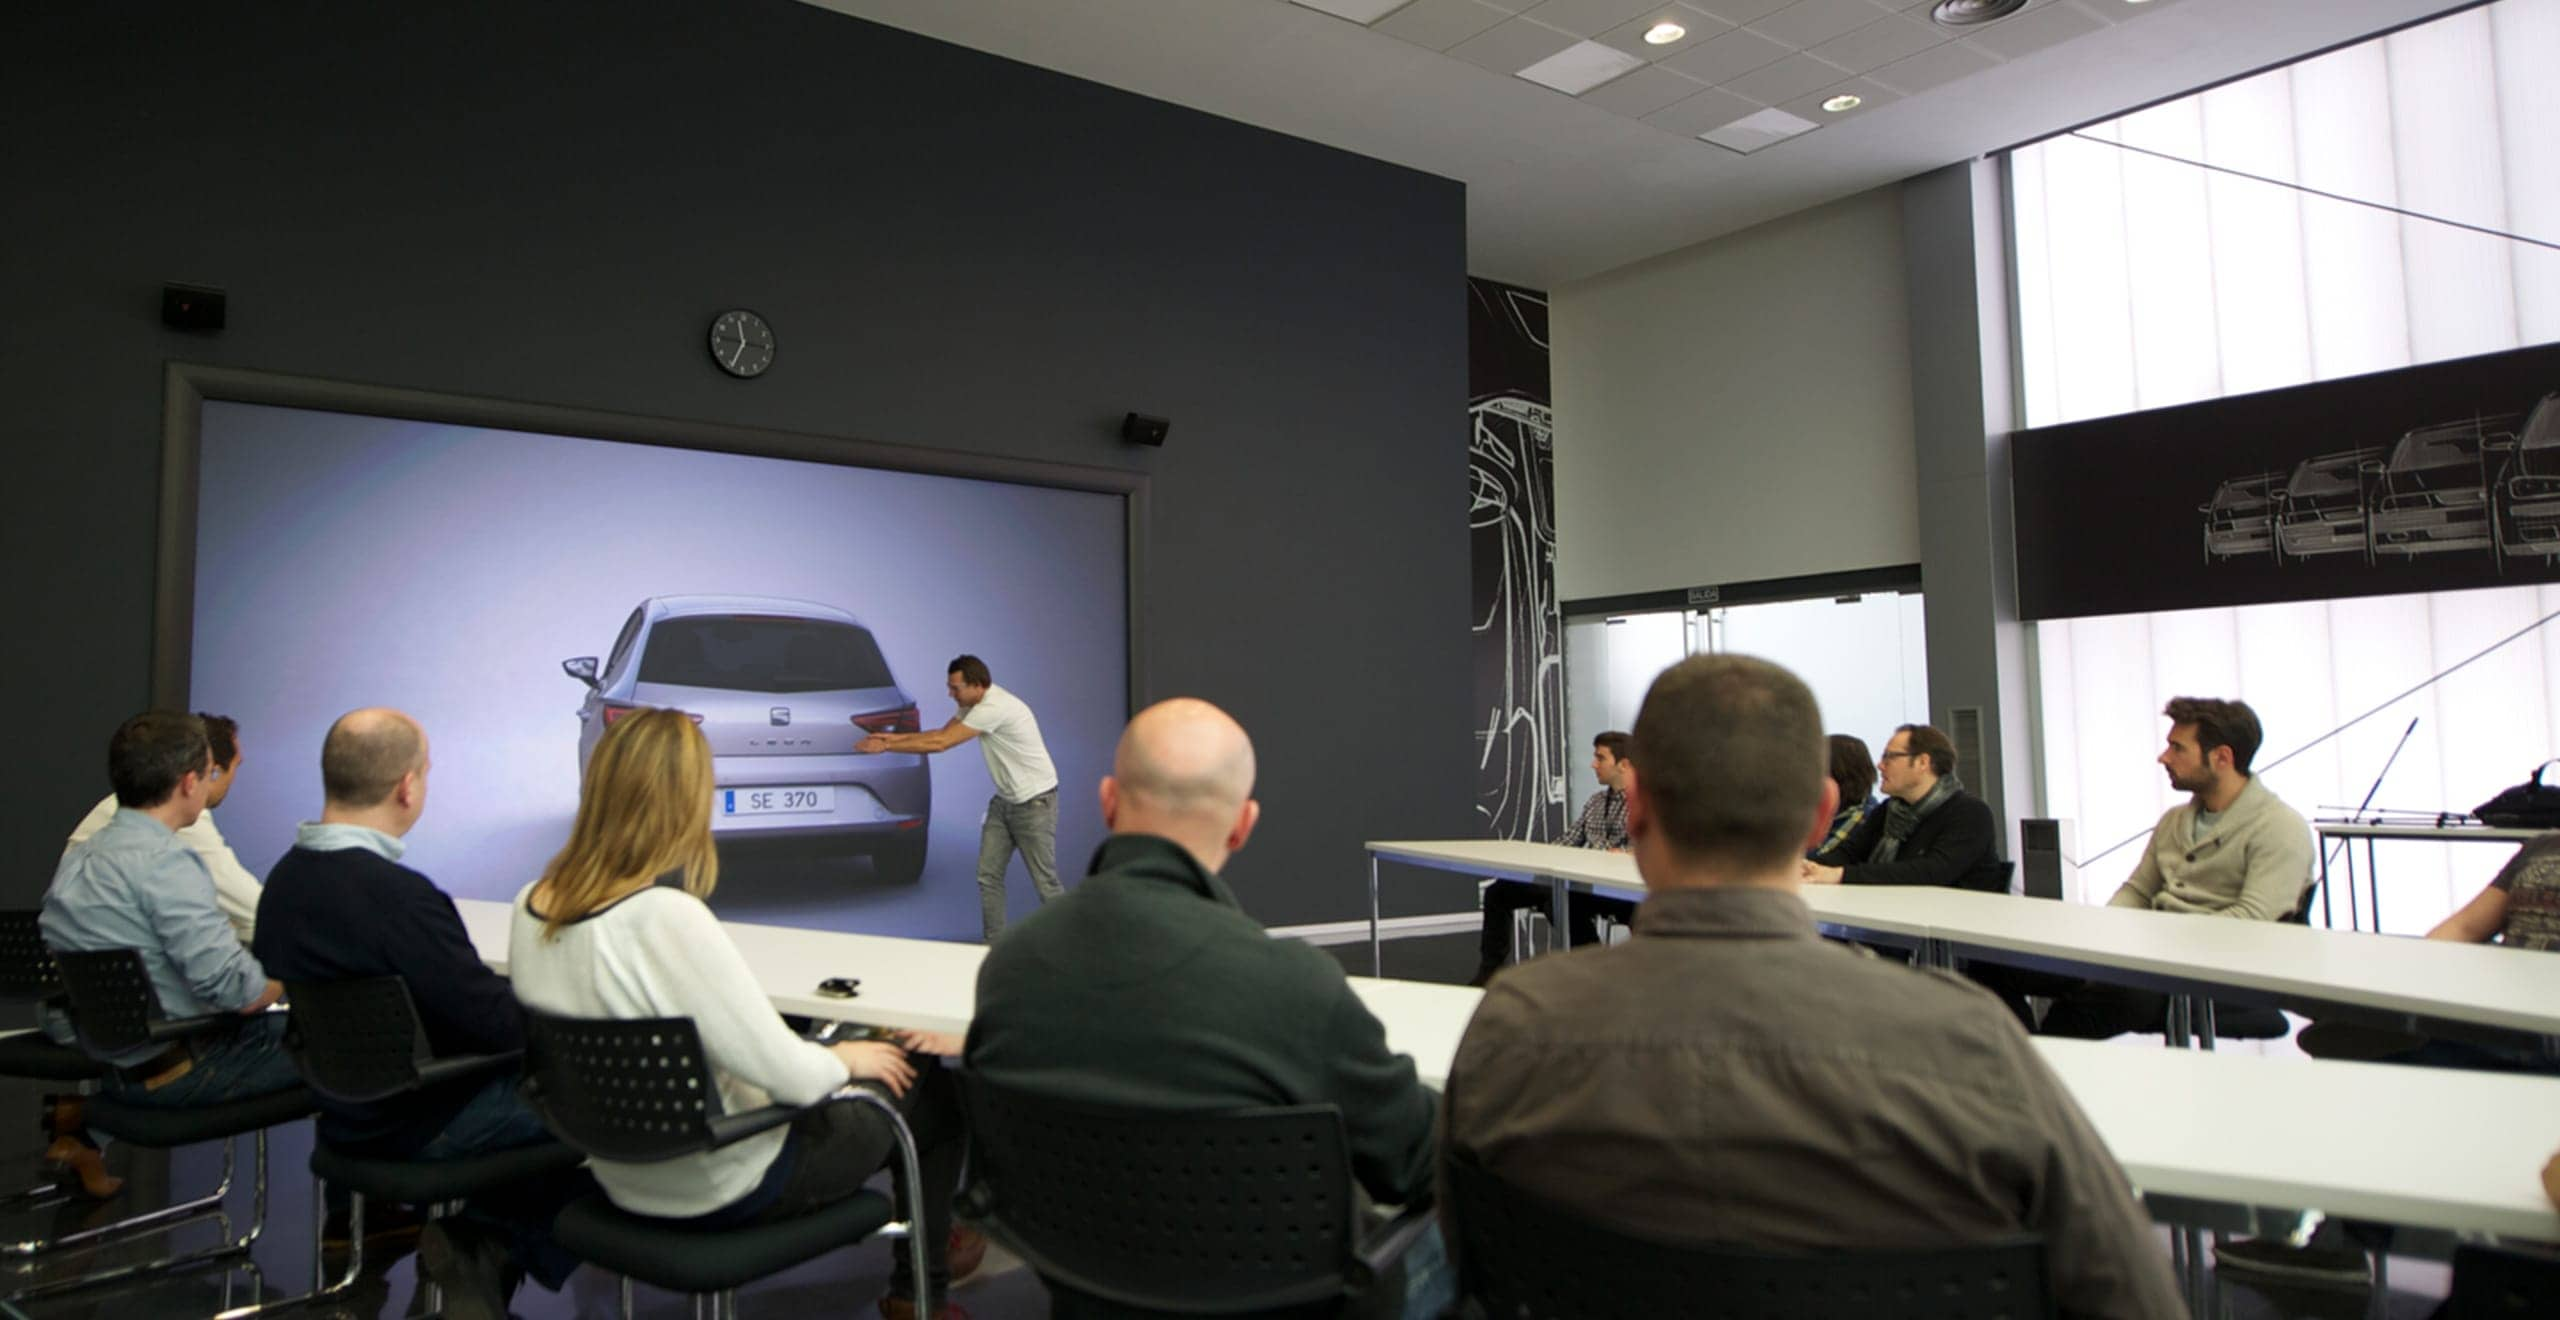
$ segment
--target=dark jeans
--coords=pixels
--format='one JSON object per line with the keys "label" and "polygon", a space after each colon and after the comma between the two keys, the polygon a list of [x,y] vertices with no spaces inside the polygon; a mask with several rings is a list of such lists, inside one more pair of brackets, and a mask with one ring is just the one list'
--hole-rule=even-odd
{"label": "dark jeans", "polygon": [[124,1103],[175,1108],[210,1106],[273,1093],[302,1085],[298,1069],[282,1045],[287,1019],[282,1013],[262,1013],[244,1018],[236,1031],[213,1037],[197,1037],[188,1042],[193,1062],[185,1074],[154,1089],[110,1072],[102,1089]]}
{"label": "dark jeans", "polygon": [[[1507,963],[1512,947],[1513,913],[1523,909],[1551,912],[1552,900],[1548,885],[1497,879],[1483,895],[1483,923],[1480,930],[1479,973],[1487,973]],[[1599,943],[1599,919],[1604,916],[1623,923],[1632,922],[1636,904],[1626,900],[1575,891],[1568,898],[1571,943],[1576,947]]]}
{"label": "dark jeans", "polygon": [[2560,1060],[2543,1052],[2530,1038],[2519,1037],[2494,1043],[2449,1039],[2349,1022],[2333,1021],[2309,1023],[2297,1036],[2298,1047],[2313,1057],[2480,1071],[2560,1074]]}
{"label": "dark jeans", "polygon": [[[553,1225],[559,1212],[573,1201],[600,1190],[591,1175],[580,1167],[513,1183],[469,1198],[461,1217],[478,1223],[507,1240],[511,1257],[528,1277],[556,1292],[581,1262],[557,1242]],[[546,1127],[518,1095],[519,1072],[512,1068],[490,1077],[436,1135],[412,1150],[373,1150],[366,1153],[433,1163],[482,1156],[553,1140]]]}
{"label": "dark jeans", "polygon": [[[956,1083],[936,1059],[919,1057],[917,1083],[896,1103],[915,1140],[922,1183],[922,1215],[917,1215],[888,1120],[869,1104],[839,1099],[803,1112],[791,1125],[784,1149],[759,1186],[736,1203],[690,1221],[709,1227],[732,1227],[790,1219],[853,1196],[884,1166],[891,1169],[898,1210],[924,1237],[933,1291],[941,1296],[949,1284],[948,1245],[952,1201],[966,1151],[965,1124]],[[893,1251],[893,1294],[911,1298],[914,1292],[907,1251]]]}
{"label": "dark jeans", "polygon": [[[2107,1039],[2120,1034],[2165,1032],[2167,1024],[2167,996],[2155,992],[1997,964],[1977,962],[1964,965],[1964,975],[1998,995],[2030,1033],[2081,1039]],[[2040,1026],[2026,1000],[2029,996],[2049,998],[2051,1002]]]}

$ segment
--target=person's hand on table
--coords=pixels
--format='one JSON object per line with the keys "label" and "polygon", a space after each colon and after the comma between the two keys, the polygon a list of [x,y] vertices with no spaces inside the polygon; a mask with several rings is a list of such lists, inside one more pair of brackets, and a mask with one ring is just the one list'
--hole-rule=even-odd
{"label": "person's hand on table", "polygon": [[2553,1202],[2555,1209],[2560,1209],[2560,1153],[2556,1153],[2542,1170],[2542,1183],[2547,1196]]}
{"label": "person's hand on table", "polygon": [[1801,883],[1814,884],[1839,884],[1843,882],[1843,868],[1818,865],[1808,859],[1800,863],[1799,879]]}
{"label": "person's hand on table", "polygon": [[907,1049],[914,1053],[951,1058],[962,1056],[965,1048],[964,1038],[957,1033],[914,1030],[898,1030],[891,1035]]}
{"label": "person's hand on table", "polygon": [[866,1040],[837,1042],[827,1047],[845,1066],[852,1081],[874,1080],[883,1083],[893,1095],[902,1097],[915,1080],[915,1069],[904,1048],[894,1042]]}

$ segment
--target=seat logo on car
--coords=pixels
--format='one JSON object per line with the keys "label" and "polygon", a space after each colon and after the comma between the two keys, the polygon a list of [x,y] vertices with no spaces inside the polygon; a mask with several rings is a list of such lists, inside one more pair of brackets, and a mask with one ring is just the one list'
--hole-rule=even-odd
{"label": "seat logo on car", "polygon": [[780,727],[791,725],[791,713],[788,707],[775,706],[769,710],[770,721],[773,726]]}

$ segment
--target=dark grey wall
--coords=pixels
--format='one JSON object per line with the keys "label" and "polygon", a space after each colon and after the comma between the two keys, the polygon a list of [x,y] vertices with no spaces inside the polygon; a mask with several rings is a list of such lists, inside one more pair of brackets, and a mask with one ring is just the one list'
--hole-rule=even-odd
{"label": "dark grey wall", "polygon": [[[1234,710],[1260,742],[1266,830],[1231,872],[1251,909],[1270,922],[1347,918],[1360,910],[1362,838],[1470,834],[1463,194],[1456,184],[779,0],[294,3],[5,6],[0,193],[0,523],[13,602],[0,674],[16,733],[1,771],[0,903],[32,902],[77,814],[103,792],[103,738],[146,699],[164,363],[177,361],[1146,471],[1153,482],[1142,656],[1152,695],[1201,694]],[[782,338],[776,369],[752,384],[718,375],[701,344],[710,315],[729,305],[758,308]],[[231,328],[213,339],[162,330],[156,288],[169,279],[227,287]],[[1131,408],[1175,420],[1163,452],[1124,448],[1113,432]],[[1391,911],[1450,907],[1449,885],[1414,882]],[[388,544],[368,573],[433,573],[433,562]],[[252,757],[313,757],[317,749],[261,745],[245,730]]]}

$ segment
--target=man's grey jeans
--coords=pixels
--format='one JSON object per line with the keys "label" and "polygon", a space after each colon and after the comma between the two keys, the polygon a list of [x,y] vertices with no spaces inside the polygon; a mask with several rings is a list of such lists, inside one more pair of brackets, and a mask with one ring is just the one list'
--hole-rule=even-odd
{"label": "man's grey jeans", "polygon": [[991,944],[1005,925],[1007,910],[1005,876],[1012,854],[1018,850],[1043,903],[1064,893],[1056,874],[1055,845],[1057,818],[1057,794],[1054,788],[1021,803],[1008,803],[1000,796],[991,797],[983,822],[978,870],[984,937]]}

